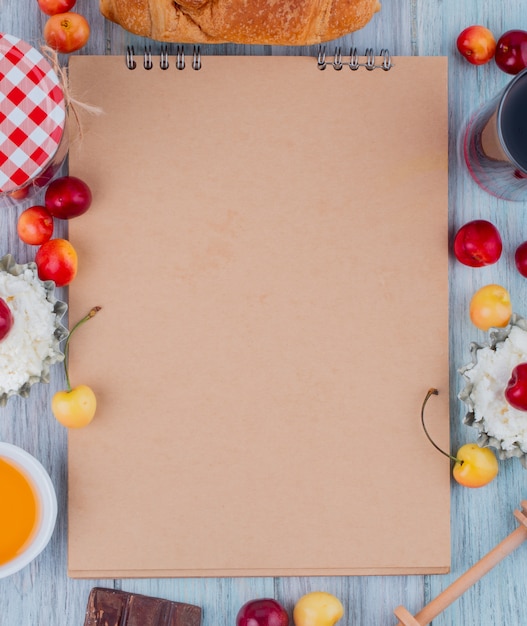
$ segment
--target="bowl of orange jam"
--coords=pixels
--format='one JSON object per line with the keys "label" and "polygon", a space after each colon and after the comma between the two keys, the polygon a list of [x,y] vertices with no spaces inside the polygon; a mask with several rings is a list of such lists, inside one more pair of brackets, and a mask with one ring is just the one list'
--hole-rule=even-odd
{"label": "bowl of orange jam", "polygon": [[52,482],[46,470],[37,459],[20,447],[0,441],[0,579],[9,576],[22,569],[32,561],[44,550],[52,536],[57,516],[57,498]]}

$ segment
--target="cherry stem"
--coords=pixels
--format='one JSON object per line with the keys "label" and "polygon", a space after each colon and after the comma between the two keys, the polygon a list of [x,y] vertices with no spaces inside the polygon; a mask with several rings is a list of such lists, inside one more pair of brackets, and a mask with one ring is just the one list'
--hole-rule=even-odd
{"label": "cherry stem", "polygon": [[79,327],[92,318],[93,318],[102,307],[98,306],[95,306],[82,318],[73,326],[69,333],[65,343],[64,350],[64,362],[63,360],[67,389],[69,393],[72,389],[70,382],[68,367],[69,357],[69,342],[73,334]]}
{"label": "cherry stem", "polygon": [[421,411],[421,422],[425,433],[427,437],[430,442],[438,451],[451,460],[455,462],[459,462],[462,464],[463,462],[450,454],[441,449],[433,440],[430,435],[426,427],[424,419],[424,411],[427,403],[431,395],[438,395],[438,390],[434,388],[430,388],[422,404]]}

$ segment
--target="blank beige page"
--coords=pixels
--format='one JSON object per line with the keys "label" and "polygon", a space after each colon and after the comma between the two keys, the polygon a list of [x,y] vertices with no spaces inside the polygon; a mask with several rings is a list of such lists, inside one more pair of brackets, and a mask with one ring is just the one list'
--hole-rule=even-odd
{"label": "blank beige page", "polygon": [[94,197],[89,213],[70,221],[70,238],[79,255],[79,274],[69,288],[70,320],[74,322],[96,304],[103,310],[77,333],[71,347],[71,382],[89,384],[99,397],[96,418],[87,428],[69,433],[69,574],[73,577],[121,577],[446,573],[450,564],[449,462],[427,442],[420,424],[420,405],[430,386],[441,392],[428,403],[430,431],[441,446],[449,446],[447,162],[447,59],[396,57],[391,71],[317,69],[316,59],[304,57],[203,57],[201,69],[160,69],[157,56],[152,70],[128,70],[123,57],[70,57],[71,90],[77,99],[102,108],[101,115],[83,115],[83,139],[71,145],[70,173],[88,181]]}

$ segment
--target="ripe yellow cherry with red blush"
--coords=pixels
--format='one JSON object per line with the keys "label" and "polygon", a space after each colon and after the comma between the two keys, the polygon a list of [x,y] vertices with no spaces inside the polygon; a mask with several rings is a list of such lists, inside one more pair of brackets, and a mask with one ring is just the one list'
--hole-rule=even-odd
{"label": "ripe yellow cherry with red blush", "polygon": [[470,319],[475,326],[480,329],[486,331],[490,328],[501,328],[506,326],[509,322],[512,315],[512,308],[511,299],[508,291],[502,286],[495,284],[489,284],[476,291],[471,300],[469,309]]}
{"label": "ripe yellow cherry with red blush", "polygon": [[66,390],[59,391],[55,393],[52,399],[51,406],[52,411],[56,419],[63,425],[68,428],[81,428],[87,425],[92,421],[96,411],[97,403],[95,394],[89,386],[82,384],[72,388],[69,377],[68,367],[69,347],[69,340],[77,328],[93,317],[99,311],[101,307],[93,307],[86,316],[76,323],[70,332],[65,344],[64,355],[64,367],[67,386]]}

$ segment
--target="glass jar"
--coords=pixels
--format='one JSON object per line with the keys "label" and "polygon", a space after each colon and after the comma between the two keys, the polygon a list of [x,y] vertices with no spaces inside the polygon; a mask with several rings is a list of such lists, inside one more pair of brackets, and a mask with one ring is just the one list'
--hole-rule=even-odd
{"label": "glass jar", "polygon": [[492,195],[505,200],[524,202],[527,198],[527,68],[514,77],[502,91],[470,117],[460,136],[460,147],[470,175],[480,187]]}
{"label": "glass jar", "polygon": [[48,184],[61,168],[68,151],[66,124],[66,106],[64,92],[60,79],[48,60],[38,51],[26,42],[14,36],[0,33],[0,78],[2,87],[0,93],[0,206],[8,206],[32,197]]}

